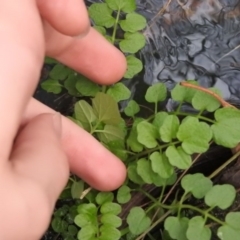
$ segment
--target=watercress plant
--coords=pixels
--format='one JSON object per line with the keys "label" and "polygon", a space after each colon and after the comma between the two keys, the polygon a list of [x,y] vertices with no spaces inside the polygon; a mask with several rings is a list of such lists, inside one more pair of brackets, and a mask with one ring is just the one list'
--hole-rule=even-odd
{"label": "watercress plant", "polygon": [[[214,215],[216,209],[228,209],[233,203],[236,196],[236,190],[230,184],[214,185],[211,178],[215,177],[217,172],[208,177],[200,173],[192,174],[184,174],[201,155],[207,151],[212,143],[232,149],[240,143],[240,111],[230,105],[223,105],[219,91],[215,89],[202,90],[196,81],[187,81],[178,84],[169,92],[165,85],[157,82],[146,90],[145,101],[152,106],[152,110],[145,119],[140,113],[142,108],[131,96],[130,90],[121,82],[106,88],[96,84],[63,65],[47,58],[47,62],[54,65],[49,74],[49,79],[41,83],[44,90],[57,94],[64,89],[71,95],[79,99],[74,106],[73,114],[69,118],[94,136],[107,148],[122,160],[127,168],[127,178],[124,184],[115,192],[100,192],[93,190],[85,183],[75,176],[71,177],[68,184],[60,197],[60,202],[69,199],[68,204],[62,204],[54,213],[51,225],[54,230],[66,240],[78,239],[83,240],[116,240],[145,239],[154,239],[150,231],[162,222],[162,239],[191,240],[210,240],[214,231],[221,240],[238,240],[240,232],[240,212],[229,212],[223,220]],[[142,70],[142,63],[135,55],[145,44],[145,39],[140,30],[146,27],[146,19],[135,12],[136,6],[135,0],[105,0],[105,2],[91,4],[89,8],[89,14],[96,29],[100,32],[112,43],[118,47],[126,54],[128,69],[124,77],[131,78]],[[178,107],[173,111],[169,112],[159,107],[168,98],[177,103]],[[136,193],[140,193],[147,198],[145,205],[131,205],[131,200]],[[157,197],[146,190],[146,186],[152,186],[160,191]],[[190,113],[183,111],[182,106],[187,104],[195,110]],[[128,100],[127,104],[121,112],[118,103],[124,100]],[[193,203],[194,199],[201,200],[201,205],[196,207]],[[123,211],[126,206],[130,206],[129,213],[123,215]],[[238,151],[228,162],[232,162],[240,154]],[[178,183],[180,183],[179,191],[173,191]]]}

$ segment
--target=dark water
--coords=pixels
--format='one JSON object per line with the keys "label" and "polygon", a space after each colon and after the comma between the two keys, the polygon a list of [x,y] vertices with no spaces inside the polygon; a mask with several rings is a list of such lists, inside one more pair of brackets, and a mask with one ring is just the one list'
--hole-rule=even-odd
{"label": "dark water", "polygon": [[230,101],[238,101],[240,97],[240,1],[234,0],[174,0],[170,1],[156,0],[147,0],[149,1],[138,0],[138,9],[141,14],[145,15],[148,20],[148,26],[144,32],[147,39],[147,45],[140,54],[145,63],[144,83],[151,84],[157,82],[165,82],[169,88],[173,87],[176,83],[182,80],[191,79],[197,80],[202,86],[209,87],[217,87],[222,91],[224,98]]}

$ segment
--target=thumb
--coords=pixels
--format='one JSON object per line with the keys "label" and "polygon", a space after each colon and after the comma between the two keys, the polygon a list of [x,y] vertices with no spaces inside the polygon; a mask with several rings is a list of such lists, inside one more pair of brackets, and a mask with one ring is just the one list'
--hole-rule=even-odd
{"label": "thumb", "polygon": [[31,120],[20,132],[16,139],[10,160],[13,166],[13,168],[19,175],[36,183],[47,197],[51,206],[53,206],[63,188],[67,182],[69,174],[69,168],[67,158],[60,143],[61,131],[61,118],[60,114],[41,114]]}

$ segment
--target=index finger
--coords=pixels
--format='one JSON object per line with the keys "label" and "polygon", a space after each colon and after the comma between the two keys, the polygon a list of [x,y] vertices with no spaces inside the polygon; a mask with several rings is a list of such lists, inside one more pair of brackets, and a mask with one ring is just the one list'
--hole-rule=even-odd
{"label": "index finger", "polygon": [[20,1],[10,0],[1,0],[0,21],[0,53],[1,51],[0,60],[0,110],[0,117],[1,121],[0,128],[0,142],[1,150],[0,161],[2,158],[7,159],[9,156],[13,140],[17,132],[24,109],[32,94],[39,78],[42,63],[44,55],[44,40],[42,30],[42,24],[35,1],[31,0],[24,0]]}

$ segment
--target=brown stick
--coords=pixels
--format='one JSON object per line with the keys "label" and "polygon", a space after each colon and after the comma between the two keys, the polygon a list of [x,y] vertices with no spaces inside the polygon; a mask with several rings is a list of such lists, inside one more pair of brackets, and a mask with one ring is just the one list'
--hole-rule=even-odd
{"label": "brown stick", "polygon": [[180,86],[181,85],[185,87],[196,89],[198,90],[206,93],[209,94],[219,101],[223,108],[224,107],[231,107],[236,109],[236,107],[232,105],[227,102],[214,92],[210,90],[200,86],[185,82],[180,82]]}

